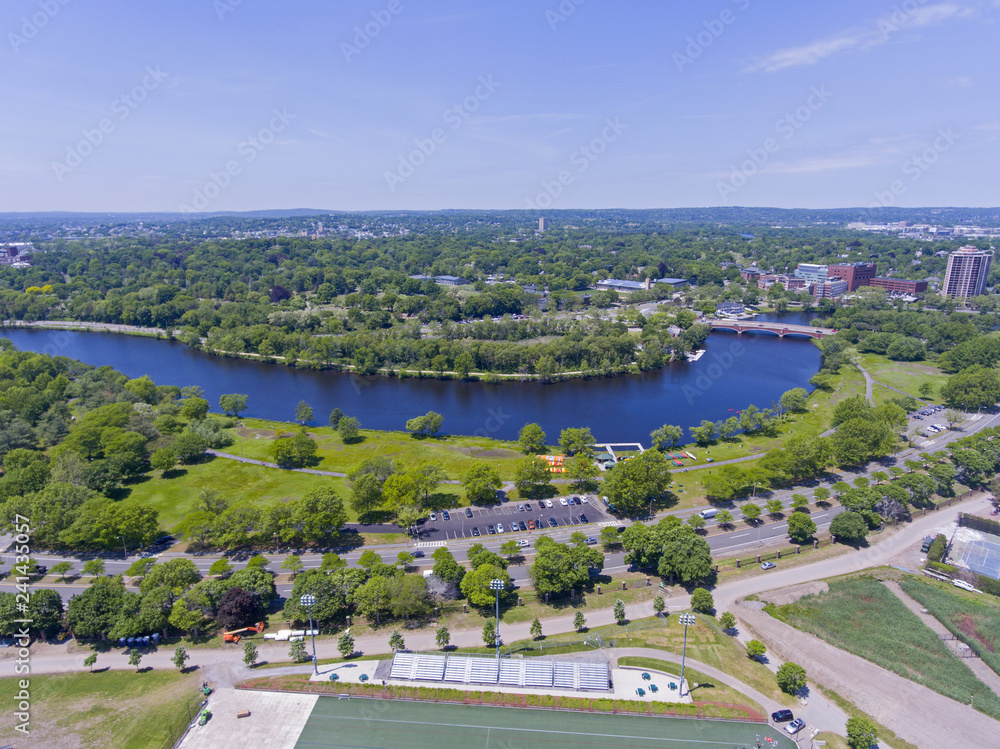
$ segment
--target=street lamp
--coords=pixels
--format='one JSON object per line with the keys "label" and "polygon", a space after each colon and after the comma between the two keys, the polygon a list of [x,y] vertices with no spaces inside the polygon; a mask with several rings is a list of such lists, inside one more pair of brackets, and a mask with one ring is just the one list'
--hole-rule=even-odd
{"label": "street lamp", "polygon": [[300,603],[308,608],[310,628],[310,634],[312,641],[314,674],[318,676],[318,670],[315,640],[315,631],[313,627],[312,608],[316,601],[315,595],[310,594],[301,595]]}
{"label": "street lamp", "polygon": [[278,533],[274,533],[273,536],[275,539],[275,545],[276,543],[275,550],[275,554],[276,556],[279,552],[278,545]]}
{"label": "street lamp", "polygon": [[[678,619],[685,626],[684,635],[684,640],[682,652],[682,663],[680,679],[681,681],[679,696],[683,697],[684,683],[684,672],[686,653],[686,643],[688,626],[696,624],[696,617],[692,614],[681,614]],[[688,694],[690,694],[690,690],[688,690]]]}
{"label": "street lamp", "polygon": [[127,549],[125,544],[125,540],[123,536],[119,535],[118,538],[123,541],[123,550],[125,558],[127,558]]}
{"label": "street lamp", "polygon": [[490,589],[494,590],[496,595],[496,619],[495,634],[496,656],[499,661],[500,634],[499,631],[499,595],[500,591],[505,590],[506,586],[505,581],[498,579],[493,579],[490,583]]}
{"label": "street lamp", "polygon": [[758,484],[756,481],[753,486],[752,499],[755,498],[755,494]]}

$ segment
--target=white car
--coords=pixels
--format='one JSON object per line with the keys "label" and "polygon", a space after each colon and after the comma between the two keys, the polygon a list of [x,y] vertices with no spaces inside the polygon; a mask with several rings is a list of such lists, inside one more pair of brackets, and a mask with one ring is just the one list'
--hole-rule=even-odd
{"label": "white car", "polygon": [[530,546],[530,542],[524,539],[520,539],[517,543],[520,548],[527,548]]}
{"label": "white car", "polygon": [[545,506],[548,508],[552,508],[553,506],[553,504],[551,500],[545,500]]}
{"label": "white car", "polygon": [[432,512],[431,514],[430,512],[429,518],[431,521],[435,521],[438,519],[437,514]]}
{"label": "white car", "polygon": [[504,531],[504,527],[502,523],[498,522],[496,525],[496,529],[497,533],[503,533]]}
{"label": "white car", "polygon": [[566,498],[560,498],[560,504],[563,506],[567,506],[568,503]]}

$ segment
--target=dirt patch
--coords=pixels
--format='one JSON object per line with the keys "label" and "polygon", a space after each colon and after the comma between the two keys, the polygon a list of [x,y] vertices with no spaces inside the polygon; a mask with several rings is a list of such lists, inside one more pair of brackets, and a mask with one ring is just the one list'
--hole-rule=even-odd
{"label": "dirt patch", "polygon": [[243,427],[238,427],[233,430],[240,436],[245,439],[258,439],[269,438],[273,436],[272,430],[254,429]]}
{"label": "dirt patch", "polygon": [[958,629],[963,633],[979,642],[988,652],[995,652],[993,645],[984,638],[975,627],[975,621],[971,616],[963,615],[957,619],[955,623]]}
{"label": "dirt patch", "polygon": [[517,454],[513,451],[504,449],[495,449],[478,451],[471,449],[468,453],[478,458],[488,459],[493,458],[502,459],[512,457],[510,456]]}
{"label": "dirt patch", "polygon": [[768,601],[780,606],[794,603],[806,595],[826,593],[829,589],[827,583],[820,581],[816,581],[790,587],[767,593],[766,596],[762,596]]}

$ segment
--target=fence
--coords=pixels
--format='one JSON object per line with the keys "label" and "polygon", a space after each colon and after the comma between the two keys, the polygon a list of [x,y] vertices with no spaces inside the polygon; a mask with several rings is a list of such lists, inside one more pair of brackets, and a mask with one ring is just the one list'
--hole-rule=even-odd
{"label": "fence", "polygon": [[1000,522],[990,519],[964,513],[959,513],[958,522],[960,526],[971,528],[978,531],[994,535],[1000,536]]}
{"label": "fence", "polygon": [[720,560],[718,566],[719,570],[739,569],[745,566],[778,559],[792,555],[797,555],[803,552],[808,552],[817,549],[819,545],[818,540],[811,545],[807,546],[794,546],[784,549],[780,549],[767,551],[755,556],[742,558],[733,558]]}

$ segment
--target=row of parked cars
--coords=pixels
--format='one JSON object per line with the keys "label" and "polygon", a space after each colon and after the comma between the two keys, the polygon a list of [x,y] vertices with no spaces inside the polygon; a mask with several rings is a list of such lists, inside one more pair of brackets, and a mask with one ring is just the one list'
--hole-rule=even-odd
{"label": "row of parked cars", "polygon": [[148,647],[152,645],[158,645],[160,641],[160,636],[157,632],[150,636],[128,637],[123,637],[119,638],[119,645],[123,647]]}
{"label": "row of parked cars", "polygon": [[783,709],[772,713],[771,718],[776,723],[780,723],[788,721],[788,725],[783,729],[792,736],[802,730],[806,725],[804,720],[800,718],[794,718],[792,711],[787,709]]}
{"label": "row of parked cars", "polygon": [[932,407],[927,407],[911,414],[913,418],[917,419],[921,419],[925,416],[928,416],[943,410],[943,406],[930,406]]}

